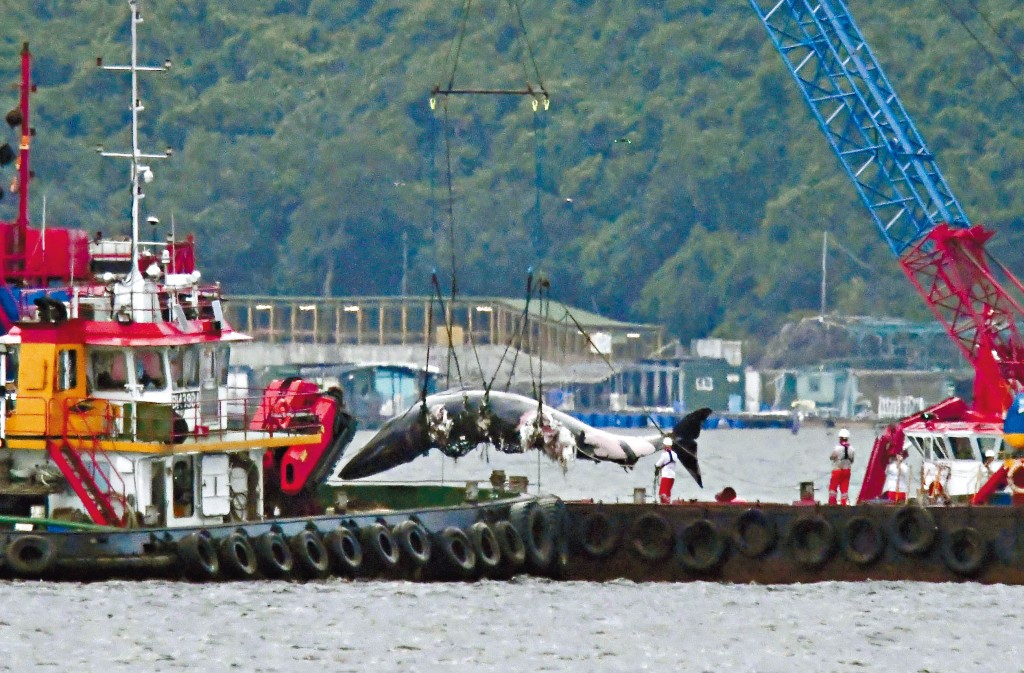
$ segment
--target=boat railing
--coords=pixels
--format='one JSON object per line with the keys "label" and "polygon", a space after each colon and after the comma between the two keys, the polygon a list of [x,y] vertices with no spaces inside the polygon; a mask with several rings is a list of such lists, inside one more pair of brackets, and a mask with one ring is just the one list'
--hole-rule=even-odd
{"label": "boat railing", "polygon": [[106,444],[123,442],[174,445],[182,445],[218,442],[251,442],[256,445],[265,440],[284,437],[317,435],[322,432],[321,422],[311,408],[292,408],[261,396],[238,395],[217,400],[216,412],[210,416],[213,400],[201,401],[197,397],[190,400],[177,399],[165,402],[84,397],[49,398],[20,395],[13,402],[13,410],[7,410],[8,428],[22,438],[63,438],[76,450],[89,450],[96,440]]}
{"label": "boat railing", "polygon": [[40,308],[35,301],[44,296],[68,305],[67,317],[103,321],[116,321],[124,323],[139,322],[145,323],[223,319],[214,304],[223,298],[219,284],[198,284],[196,276],[186,275],[167,276],[142,290],[132,288],[114,289],[114,283],[95,281],[90,283],[48,287],[45,291],[23,292],[17,300],[20,319],[28,321],[51,321],[52,317],[43,313],[50,308]]}
{"label": "boat railing", "polygon": [[[50,401],[51,407],[59,403],[63,420],[62,431],[62,439],[65,447],[73,447],[82,461],[81,465],[108,500],[110,507],[116,506],[120,511],[114,510],[115,517],[122,518],[129,509],[126,485],[120,470],[113,465],[113,458],[104,451],[100,444],[100,433],[109,433],[113,426],[110,405],[97,405],[96,401],[67,399],[57,400]],[[85,442],[77,442],[78,446],[72,446],[72,438],[82,440],[83,434],[89,440]],[[100,414],[93,413],[101,406]],[[97,420],[101,425],[96,428]]]}

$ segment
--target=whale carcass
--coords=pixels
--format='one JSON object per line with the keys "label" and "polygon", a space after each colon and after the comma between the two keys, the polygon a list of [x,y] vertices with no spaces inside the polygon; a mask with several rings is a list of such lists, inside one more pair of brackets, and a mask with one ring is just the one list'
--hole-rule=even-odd
{"label": "whale carcass", "polygon": [[[651,437],[625,436],[594,428],[565,413],[539,403],[534,399],[513,393],[479,390],[464,390],[431,395],[383,425],[373,438],[344,466],[339,475],[342,479],[357,479],[374,475],[411,461],[435,448],[452,457],[461,457],[480,445],[488,445],[506,453],[522,453],[529,449],[540,450],[564,467],[575,458],[612,462],[630,468],[642,457],[655,453],[659,449],[661,436]],[[691,413],[674,426],[668,435],[680,461],[698,484],[702,485],[696,442],[703,423],[712,412],[705,408]]]}

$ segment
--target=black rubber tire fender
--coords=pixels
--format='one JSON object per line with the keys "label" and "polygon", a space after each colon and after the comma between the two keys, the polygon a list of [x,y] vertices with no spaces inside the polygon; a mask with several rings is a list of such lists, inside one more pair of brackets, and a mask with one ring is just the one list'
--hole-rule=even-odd
{"label": "black rubber tire fender", "polygon": [[552,524],[554,548],[553,557],[546,574],[553,579],[567,579],[569,572],[569,556],[568,515],[565,505],[558,497],[549,496],[540,499],[537,506],[546,512],[548,519]]}
{"label": "black rubber tire fender", "polygon": [[905,555],[921,555],[928,551],[935,542],[936,534],[936,527],[933,515],[927,509],[916,506],[903,506],[896,511],[891,520],[889,533],[893,546]]}
{"label": "black rubber tire fender", "polygon": [[401,558],[398,546],[388,527],[381,523],[377,522],[361,528],[359,534],[364,553],[364,565],[368,570],[385,572],[393,570],[399,565]]}
{"label": "black rubber tire fender", "polygon": [[629,548],[642,559],[654,562],[663,561],[671,555],[675,542],[675,534],[672,528],[663,517],[655,512],[647,512],[634,520],[629,526],[628,539]]}
{"label": "black rubber tire fender", "polygon": [[982,534],[975,528],[965,526],[956,528],[946,533],[943,537],[941,550],[943,561],[950,570],[959,575],[966,576],[972,576],[978,573],[985,565],[989,558],[989,544]]}
{"label": "black rubber tire fender", "polygon": [[291,573],[294,567],[294,558],[291,549],[282,533],[274,529],[258,536],[255,540],[254,547],[259,567],[265,576],[274,579],[286,577]]}
{"label": "black rubber tire fender", "polygon": [[311,579],[319,579],[328,575],[330,568],[330,561],[328,551],[318,531],[307,528],[292,536],[289,540],[289,544],[294,560],[294,569],[304,577]]}
{"label": "black rubber tire fender", "polygon": [[436,560],[440,570],[439,579],[446,579],[463,580],[472,578],[476,568],[477,558],[471,541],[462,530],[454,526],[449,526],[435,536],[435,546],[438,552]]}
{"label": "black rubber tire fender", "polygon": [[223,538],[219,543],[219,558],[221,567],[226,574],[232,577],[240,579],[252,579],[258,571],[258,565],[254,549],[247,535],[241,531],[234,531]]}
{"label": "black rubber tire fender", "polygon": [[362,569],[364,556],[362,546],[357,535],[347,527],[340,527],[326,534],[324,541],[335,573],[340,576],[351,577],[358,575]]}
{"label": "black rubber tire fender", "polygon": [[414,567],[422,567],[427,565],[431,559],[432,549],[430,535],[422,524],[415,520],[409,519],[399,524],[392,529],[392,534],[400,550],[400,556]]}
{"label": "black rubber tire fender", "polygon": [[22,535],[13,539],[7,546],[5,552],[5,559],[7,564],[16,575],[23,577],[30,577],[34,578],[43,576],[52,568],[56,559],[56,551],[52,540],[40,535]]}
{"label": "black rubber tire fender", "polygon": [[494,531],[500,545],[503,565],[508,572],[513,574],[522,569],[526,561],[526,548],[521,536],[515,526],[510,521],[499,521],[494,524]]}
{"label": "black rubber tire fender", "polygon": [[679,536],[678,543],[679,550],[678,555],[679,562],[687,569],[694,572],[706,572],[716,569],[724,560],[728,547],[727,540],[716,524],[705,518],[694,521],[685,526]]}
{"label": "black rubber tire fender", "polygon": [[846,558],[857,565],[866,566],[874,563],[880,558],[886,547],[886,539],[883,527],[868,517],[857,515],[849,519],[843,526],[841,530],[841,543],[843,554]]}
{"label": "black rubber tire fender", "polygon": [[774,548],[778,538],[777,525],[765,512],[758,508],[752,507],[743,512],[734,523],[732,531],[732,538],[733,544],[739,553],[748,558],[759,558],[770,552]]}
{"label": "black rubber tire fender", "polygon": [[468,528],[466,532],[472,544],[476,556],[477,568],[481,574],[492,575],[501,567],[502,561],[501,547],[493,528],[485,521],[477,521]]}
{"label": "black rubber tire fender", "polygon": [[606,558],[612,555],[618,550],[621,536],[621,526],[607,513],[601,510],[595,510],[584,515],[578,525],[578,543],[580,548],[588,556],[599,559]]}
{"label": "black rubber tire fender", "polygon": [[530,570],[540,573],[546,572],[551,564],[555,553],[555,523],[546,510],[534,502],[518,503],[512,506],[510,510],[510,519],[522,537],[526,552],[526,562]]}
{"label": "black rubber tire fender", "polygon": [[799,565],[812,569],[821,567],[831,558],[835,550],[836,537],[833,525],[820,515],[805,515],[794,521],[789,530],[787,538],[787,546],[793,558]]}
{"label": "black rubber tire fender", "polygon": [[184,574],[191,579],[197,581],[207,581],[216,579],[220,573],[220,564],[216,546],[207,531],[198,531],[185,536],[176,543],[176,552],[183,566]]}

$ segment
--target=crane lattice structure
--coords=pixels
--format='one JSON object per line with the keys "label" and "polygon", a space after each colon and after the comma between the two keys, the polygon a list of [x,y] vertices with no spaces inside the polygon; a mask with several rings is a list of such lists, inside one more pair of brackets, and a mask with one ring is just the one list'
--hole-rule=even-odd
{"label": "crane lattice structure", "polygon": [[903,270],[969,362],[976,368],[974,410],[1001,416],[1010,402],[1011,392],[1024,390],[1024,344],[1018,323],[1024,315],[1024,286],[1002,265],[989,257],[984,248],[993,231],[971,224],[941,172],[936,161],[862,35],[843,0],[750,0],[846,173],[850,177],[885,241],[898,257]]}

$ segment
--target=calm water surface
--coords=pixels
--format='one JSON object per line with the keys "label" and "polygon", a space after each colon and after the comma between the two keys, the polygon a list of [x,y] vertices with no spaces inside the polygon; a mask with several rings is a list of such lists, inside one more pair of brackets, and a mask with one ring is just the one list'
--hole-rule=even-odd
{"label": "calm water surface", "polygon": [[[73,584],[30,582],[0,582],[0,671],[71,671],[89,673],[128,671],[611,671],[892,672],[1024,671],[1019,620],[1014,615],[1024,600],[1024,587],[886,582],[768,586],[711,584],[558,583],[533,578],[504,583],[448,584],[328,581],[304,584],[269,582],[201,585],[161,582]],[[705,490],[681,478],[676,495],[705,499],[728,483],[748,500],[794,500],[799,481],[816,481],[819,492],[827,486],[828,453],[835,439],[821,430],[804,430],[795,438],[786,431],[712,431],[701,436]],[[630,474],[615,466],[579,463],[565,475],[554,465],[540,463],[541,489],[568,498],[631,499],[633,487],[650,487],[653,468],[646,460]],[[396,470],[391,479],[485,479],[492,468],[528,476],[535,484],[538,466],[534,456],[492,456],[489,463],[471,454],[457,463],[431,456]],[[852,430],[861,470],[873,440],[872,430]]]}

